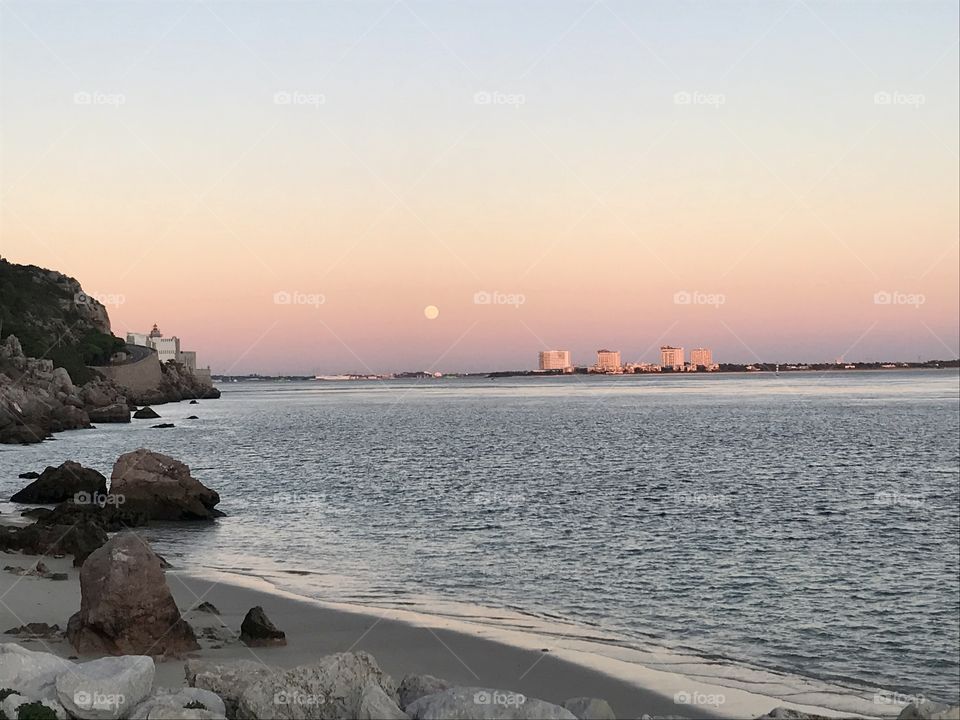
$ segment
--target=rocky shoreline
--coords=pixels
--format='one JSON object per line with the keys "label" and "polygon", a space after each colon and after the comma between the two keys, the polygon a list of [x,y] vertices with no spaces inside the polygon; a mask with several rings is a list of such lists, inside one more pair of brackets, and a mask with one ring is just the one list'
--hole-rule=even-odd
{"label": "rocky shoreline", "polygon": [[214,399],[220,396],[219,390],[204,385],[183,367],[171,362],[161,365],[162,377],[159,386],[136,394],[99,374],[79,387],[74,384],[66,369],[54,366],[51,360],[26,357],[17,336],[9,335],[0,345],[0,444],[27,444],[40,442],[57,432],[94,427],[93,423],[129,423],[132,411],[139,405],[164,403],[195,399]]}

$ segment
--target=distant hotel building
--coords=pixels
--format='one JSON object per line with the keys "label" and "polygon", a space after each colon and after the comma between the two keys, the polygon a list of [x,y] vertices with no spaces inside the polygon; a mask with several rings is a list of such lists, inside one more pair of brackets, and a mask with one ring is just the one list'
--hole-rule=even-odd
{"label": "distant hotel building", "polygon": [[669,367],[675,370],[682,370],[685,364],[684,355],[684,349],[681,347],[661,346],[661,365],[665,368]]}
{"label": "distant hotel building", "polygon": [[709,368],[713,366],[712,350],[705,348],[696,348],[691,351],[691,364],[698,367],[702,366]]}
{"label": "distant hotel building", "polygon": [[597,362],[595,368],[596,372],[603,373],[622,373],[621,355],[619,351],[604,350],[597,350]]}
{"label": "distant hotel building", "polygon": [[572,369],[569,351],[563,350],[548,350],[539,352],[539,370],[543,371],[550,370],[558,370],[566,372]]}
{"label": "distant hotel building", "polygon": [[177,336],[165,337],[159,330],[155,323],[150,333],[146,334],[131,332],[127,333],[127,343],[133,345],[152,348],[156,351],[160,364],[172,360],[181,364],[201,381],[207,384],[212,384],[210,368],[197,368],[197,357],[195,351],[182,351],[180,347],[180,340]]}

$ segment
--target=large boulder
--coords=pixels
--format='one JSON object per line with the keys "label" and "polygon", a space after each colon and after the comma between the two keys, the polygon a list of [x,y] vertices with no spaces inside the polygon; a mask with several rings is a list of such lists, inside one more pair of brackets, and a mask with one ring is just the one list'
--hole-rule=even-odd
{"label": "large boulder", "polygon": [[66,636],[78,653],[158,655],[177,656],[199,648],[193,630],[182,618],[166,582],[160,559],[145,542],[133,533],[120,533],[91,555],[80,569],[81,610],[69,619]]}
{"label": "large boulder", "polygon": [[396,686],[390,677],[382,672],[373,657],[364,652],[356,653],[340,653],[324,657],[317,663],[275,673],[252,684],[243,693],[238,704],[237,717],[242,720],[265,718],[308,720],[350,720],[359,716],[361,701],[369,683],[376,684],[392,702],[396,703]]}
{"label": "large boulder", "polygon": [[37,699],[47,698],[51,699],[56,697],[56,680],[59,675],[71,670],[76,666],[73,662],[48,653],[29,650],[15,643],[1,643],[0,648],[0,689],[10,689],[28,698]]}
{"label": "large boulder", "polygon": [[577,720],[575,715],[563,707],[544,701],[526,697],[518,693],[479,687],[456,687],[420,698],[404,710],[412,720]]}
{"label": "large boulder", "polygon": [[57,700],[44,698],[40,700],[35,700],[16,693],[10,693],[0,703],[0,718],[20,718],[23,712],[23,717],[32,718],[47,718],[52,717],[56,720],[70,720],[67,711]]}
{"label": "large boulder", "polygon": [[103,658],[75,665],[71,672],[65,672],[59,675],[56,682],[57,697],[72,716],[86,720],[114,720],[118,718],[126,718],[134,707],[150,694],[153,686],[155,667],[152,658],[144,656],[124,656]]}
{"label": "large boulder", "polygon": [[611,707],[607,701],[602,699],[587,697],[577,697],[566,700],[561,705],[572,713],[580,720],[615,720],[615,715]]}
{"label": "large boulder", "polygon": [[267,616],[261,606],[255,606],[248,611],[241,624],[240,641],[251,647],[279,645],[286,645],[285,633],[277,628]]}
{"label": "large boulder", "polygon": [[89,419],[92,423],[129,423],[131,419],[130,409],[125,401],[114,403],[100,407],[90,408],[86,411]]}
{"label": "large boulder", "polygon": [[171,457],[141,448],[120,456],[116,462],[112,472],[110,493],[118,499],[122,497],[124,506],[130,510],[143,511],[152,520],[204,520],[219,517],[224,514],[214,507],[220,500],[219,495],[192,477],[187,465]]}
{"label": "large boulder", "polygon": [[156,419],[162,417],[149,406],[145,406],[138,410],[133,413],[133,419]]}
{"label": "large boulder", "polygon": [[444,691],[450,688],[451,684],[444,680],[430,675],[406,674],[401,681],[398,691],[400,708],[405,708],[422,697]]}
{"label": "large boulder", "polygon": [[67,461],[57,467],[47,467],[38,478],[11,497],[10,502],[46,504],[53,504],[67,501],[82,493],[88,496],[106,495],[107,489],[106,478],[94,469],[85,467],[75,461]]}
{"label": "large boulder", "polygon": [[224,701],[227,717],[233,718],[237,717],[238,705],[241,697],[247,688],[280,672],[281,669],[250,660],[240,660],[223,663],[204,660],[191,659],[186,662],[185,667],[186,680],[189,686],[213,692]]}
{"label": "large boulder", "polygon": [[149,519],[146,513],[127,509],[110,501],[113,496],[107,496],[108,502],[99,503],[85,503],[67,502],[59,504],[52,510],[37,508],[46,512],[31,514],[37,517],[37,523],[41,525],[61,525],[92,524],[101,528],[108,533],[146,525]]}

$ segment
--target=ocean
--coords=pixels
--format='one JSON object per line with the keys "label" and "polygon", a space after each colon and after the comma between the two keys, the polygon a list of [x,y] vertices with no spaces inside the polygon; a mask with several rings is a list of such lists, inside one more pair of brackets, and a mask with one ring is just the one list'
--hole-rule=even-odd
{"label": "ocean", "polygon": [[[176,566],[260,575],[281,587],[325,600],[453,614],[484,607],[491,622],[514,623],[518,617],[562,623],[606,644],[661,650],[723,664],[807,678],[863,693],[875,690],[957,703],[960,690],[960,385],[956,370],[708,375],[227,383],[221,399],[156,407],[173,429],[151,429],[147,420],[58,434],[54,441],[28,447],[0,446],[0,490],[6,498],[25,484],[16,474],[73,459],[108,476],[117,455],[144,446],[189,463],[195,477],[219,492],[226,516],[215,523],[153,527],[143,533]],[[0,504],[3,514],[23,509]]]}

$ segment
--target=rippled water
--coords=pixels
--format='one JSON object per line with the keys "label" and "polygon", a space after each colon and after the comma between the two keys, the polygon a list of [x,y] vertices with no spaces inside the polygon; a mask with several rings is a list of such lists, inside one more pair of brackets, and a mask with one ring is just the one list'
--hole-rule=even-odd
{"label": "rippled water", "polygon": [[642,640],[850,685],[880,687],[957,702],[960,642],[960,390],[956,371],[686,376],[331,383],[252,383],[227,385],[221,400],[158,407],[173,430],[150,430],[148,421],[60,435],[54,443],[0,450],[0,476],[6,496],[22,484],[16,473],[73,458],[108,474],[117,455],[143,445],[182,458],[202,481],[220,491],[228,517],[211,526],[150,530],[159,550],[187,565],[312,574],[312,591],[327,598],[386,604],[448,598],[570,620]]}

